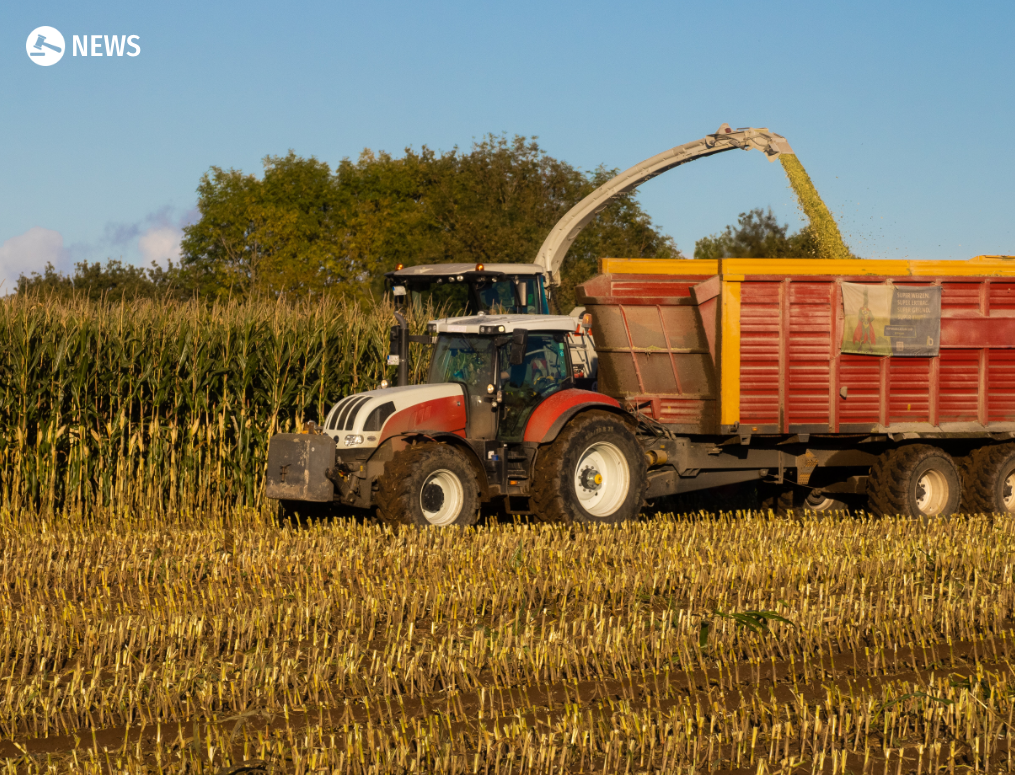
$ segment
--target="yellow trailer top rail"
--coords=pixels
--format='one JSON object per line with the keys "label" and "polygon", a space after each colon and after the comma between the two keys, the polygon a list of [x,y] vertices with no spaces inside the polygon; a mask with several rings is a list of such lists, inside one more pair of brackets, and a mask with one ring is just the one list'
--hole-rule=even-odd
{"label": "yellow trailer top rail", "polygon": [[780,258],[730,258],[720,260],[676,259],[604,258],[599,261],[599,272],[606,274],[687,275],[777,275],[870,276],[894,277],[907,276],[932,277],[991,276],[1015,277],[1015,256],[982,255],[966,260],[946,260],[930,261],[908,260]]}

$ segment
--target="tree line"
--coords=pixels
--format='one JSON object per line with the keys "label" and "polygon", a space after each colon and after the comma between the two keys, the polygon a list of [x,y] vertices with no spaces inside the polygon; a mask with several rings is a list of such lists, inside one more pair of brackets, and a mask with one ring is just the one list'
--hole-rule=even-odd
{"label": "tree line", "polygon": [[[153,297],[216,299],[324,294],[363,299],[383,293],[383,274],[401,265],[447,262],[531,262],[550,229],[571,207],[618,172],[604,167],[585,172],[546,153],[533,138],[489,135],[466,151],[406,150],[401,158],[365,150],[355,162],[344,158],[333,171],[325,161],[289,154],[264,158],[262,176],[212,166],[197,187],[199,220],[184,229],[180,263],[144,268],[109,259],[106,264],[81,262],[67,275],[49,265],[41,272],[18,278],[17,292],[110,299]],[[683,258],[671,237],[662,233],[632,194],[616,198],[581,232],[565,259],[557,302],[570,310],[574,287],[595,273],[599,257]],[[816,255],[816,244],[808,228],[792,234],[769,210],[756,209],[740,215],[737,224],[695,243],[695,258]]]}

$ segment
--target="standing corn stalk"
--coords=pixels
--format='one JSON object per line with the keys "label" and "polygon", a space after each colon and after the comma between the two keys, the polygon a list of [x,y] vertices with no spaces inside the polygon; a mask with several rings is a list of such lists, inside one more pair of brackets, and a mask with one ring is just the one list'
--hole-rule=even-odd
{"label": "standing corn stalk", "polygon": [[[39,298],[13,297],[0,302],[0,337],[10,344],[0,355],[0,501],[54,509],[108,505],[174,509],[259,503],[268,438],[274,433],[299,427],[307,420],[321,420],[335,402],[355,389],[370,388],[389,376],[385,362],[392,309],[387,302],[364,304],[333,299],[237,302],[216,305],[140,300],[111,305],[82,299],[52,303]],[[420,334],[436,311],[415,306],[411,312],[412,329]],[[418,379],[426,365],[418,350],[414,376]]]}

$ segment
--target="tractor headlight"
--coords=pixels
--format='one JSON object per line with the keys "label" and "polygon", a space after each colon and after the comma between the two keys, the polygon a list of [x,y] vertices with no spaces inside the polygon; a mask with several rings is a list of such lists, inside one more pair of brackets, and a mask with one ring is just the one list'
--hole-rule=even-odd
{"label": "tractor headlight", "polygon": [[344,446],[347,447],[357,446],[362,444],[364,440],[363,436],[358,434],[350,434],[345,436],[344,442]]}

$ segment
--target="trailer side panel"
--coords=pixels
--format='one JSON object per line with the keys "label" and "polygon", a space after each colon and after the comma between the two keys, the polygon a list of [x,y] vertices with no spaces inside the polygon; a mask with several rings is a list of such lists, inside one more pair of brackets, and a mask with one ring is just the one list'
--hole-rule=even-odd
{"label": "trailer side panel", "polygon": [[[651,261],[632,262],[638,273],[614,272],[595,277],[579,289],[579,299],[592,312],[600,361],[600,390],[682,433],[866,433],[879,432],[974,433],[1015,432],[1015,261],[980,258],[962,262],[820,261],[793,259],[723,259],[721,272],[712,280],[699,274],[706,262],[695,262],[682,274],[679,261],[657,261],[670,274],[650,275]],[[843,282],[896,287],[941,286],[941,335],[939,352],[934,358],[843,353]],[[717,315],[709,305],[712,295],[695,292],[707,286],[719,288]],[[602,262],[608,269],[623,268],[613,259]],[[850,274],[830,273],[840,267]]]}

